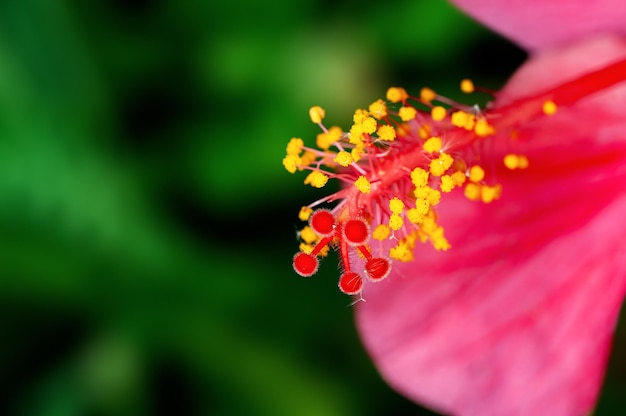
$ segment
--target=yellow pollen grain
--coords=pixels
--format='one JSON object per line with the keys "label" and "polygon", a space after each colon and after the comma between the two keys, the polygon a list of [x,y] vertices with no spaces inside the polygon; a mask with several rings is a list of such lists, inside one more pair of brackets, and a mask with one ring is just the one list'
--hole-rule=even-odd
{"label": "yellow pollen grain", "polygon": [[305,226],[300,232],[300,237],[305,243],[310,244],[318,240],[318,236],[313,229],[309,226]]}
{"label": "yellow pollen grain", "polygon": [[367,110],[361,109],[357,109],[354,114],[353,117],[353,122],[356,124],[360,124],[364,122],[369,116],[369,114]]}
{"label": "yellow pollen grain", "polygon": [[420,100],[425,103],[429,103],[436,98],[436,94],[434,90],[425,87],[421,89],[420,94]]}
{"label": "yellow pollen grain", "polygon": [[401,214],[404,209],[405,205],[399,198],[395,197],[389,201],[389,209],[395,214]]}
{"label": "yellow pollen grain", "polygon": [[336,126],[334,126],[329,129],[327,133],[321,133],[317,135],[316,142],[317,147],[323,150],[327,150],[333,143],[339,141],[343,133],[342,129]]}
{"label": "yellow pollen grain", "polygon": [[423,223],[424,215],[425,214],[421,214],[419,210],[416,208],[412,208],[408,210],[407,211],[406,215],[408,220],[413,224],[420,224],[422,221]]}
{"label": "yellow pollen grain", "polygon": [[311,151],[307,151],[301,156],[300,165],[301,166],[308,166],[317,159],[317,155],[313,152]]}
{"label": "yellow pollen grain", "polygon": [[298,215],[298,216],[301,221],[308,221],[310,217],[313,212],[313,209],[307,206],[302,206]]}
{"label": "yellow pollen grain", "polygon": [[455,186],[460,186],[464,184],[466,180],[466,176],[464,172],[462,171],[455,171],[451,176],[453,181],[454,181]]}
{"label": "yellow pollen grain", "polygon": [[378,128],[377,132],[379,139],[380,139],[384,141],[394,141],[396,138],[396,132],[394,128],[390,125],[383,125]]}
{"label": "yellow pollen grain", "polygon": [[349,142],[352,144],[358,145],[362,145],[363,143],[363,133],[364,133],[363,129],[362,124],[354,124],[351,128],[349,134]]}
{"label": "yellow pollen grain", "polygon": [[423,217],[429,212],[430,208],[430,204],[427,199],[423,198],[425,199],[417,199],[415,205],[415,209],[417,213],[420,217]]}
{"label": "yellow pollen grain", "polygon": [[411,247],[409,247],[407,243],[403,241],[399,241],[397,245],[390,249],[390,253],[389,255],[392,259],[404,262],[411,262],[414,258],[413,253]]}
{"label": "yellow pollen grain", "polygon": [[335,162],[344,167],[346,167],[350,165],[353,161],[353,159],[350,153],[346,151],[339,151],[334,159]]}
{"label": "yellow pollen grain", "polygon": [[425,140],[430,137],[431,137],[430,130],[431,132],[431,128],[429,124],[423,124],[418,130],[418,134],[420,138]]}
{"label": "yellow pollen grain", "polygon": [[494,186],[482,186],[481,189],[481,193],[480,197],[483,203],[489,203],[499,198],[501,193],[501,187],[500,185],[496,185]]}
{"label": "yellow pollen grain", "polygon": [[543,103],[542,111],[543,109],[544,114],[548,115],[552,115],[556,113],[557,109],[557,104],[553,101],[547,101]]}
{"label": "yellow pollen grain", "polygon": [[289,142],[286,148],[286,151],[287,155],[294,155],[298,156],[301,152],[304,145],[303,139],[299,138],[292,138]]}
{"label": "yellow pollen grain", "polygon": [[325,116],[325,111],[322,107],[318,106],[314,106],[309,109],[309,115],[313,123],[317,124],[321,123]]}
{"label": "yellow pollen grain", "polygon": [[328,181],[329,177],[321,172],[317,171],[313,171],[305,178],[304,183],[305,184],[309,184],[313,187],[317,188],[321,188],[325,186]]}
{"label": "yellow pollen grain", "polygon": [[428,203],[432,206],[436,205],[440,202],[441,198],[441,192],[435,189],[428,187],[429,191],[428,192],[427,199]]}
{"label": "yellow pollen grain", "polygon": [[364,146],[362,143],[351,150],[351,155],[354,162],[358,162],[361,158],[364,152]]}
{"label": "yellow pollen grain", "polygon": [[408,121],[412,120],[416,117],[417,113],[416,109],[412,107],[408,107],[404,106],[399,109],[399,116],[401,117],[402,121]]}
{"label": "yellow pollen grain", "polygon": [[367,117],[360,125],[363,130],[364,133],[371,134],[375,132],[377,128],[377,123],[376,119],[372,117]]}
{"label": "yellow pollen grain", "polygon": [[440,138],[438,137],[432,137],[425,141],[423,145],[423,150],[427,152],[432,153],[438,152],[441,150],[442,146],[442,142]]}
{"label": "yellow pollen grain", "polygon": [[468,122],[470,118],[470,114],[466,112],[462,111],[456,111],[451,114],[451,123],[455,126],[460,128],[464,128]]}
{"label": "yellow pollen grain", "polygon": [[447,193],[451,192],[454,188],[455,186],[455,182],[452,176],[450,175],[443,175],[441,178],[440,187],[441,191]]}
{"label": "yellow pollen grain", "polygon": [[389,227],[394,230],[396,231],[403,227],[403,220],[400,214],[395,213],[390,216],[389,223]]}
{"label": "yellow pollen grain", "polygon": [[429,173],[425,170],[422,168],[416,167],[418,168],[413,169],[413,170],[410,175],[413,185],[417,188],[423,187],[427,185],[428,183]]}
{"label": "yellow pollen grain", "polygon": [[469,177],[470,181],[477,183],[483,180],[485,176],[485,172],[483,168],[481,166],[475,165],[470,168],[469,173]]}
{"label": "yellow pollen grain", "polygon": [[446,116],[447,113],[445,108],[441,106],[436,106],[431,109],[431,118],[435,121],[439,121],[443,120]]}
{"label": "yellow pollen grain", "polygon": [[362,193],[366,194],[370,192],[371,188],[371,185],[368,179],[364,176],[360,176],[354,183],[355,187]]}
{"label": "yellow pollen grain", "polygon": [[474,132],[480,137],[483,137],[491,135],[495,133],[495,129],[490,125],[486,119],[480,119],[475,122],[474,128]]}
{"label": "yellow pollen grain", "polygon": [[387,114],[387,110],[386,103],[381,99],[380,99],[369,105],[369,112],[374,118],[379,119],[384,118]]}
{"label": "yellow pollen grain", "polygon": [[372,238],[376,239],[381,241],[389,237],[389,236],[391,232],[390,227],[385,224],[380,224],[373,230],[372,234]]}
{"label": "yellow pollen grain", "polygon": [[287,155],[282,161],[283,165],[288,172],[291,173],[295,173],[297,169],[301,162],[301,160],[298,156],[292,155]]}
{"label": "yellow pollen grain", "polygon": [[438,158],[431,160],[429,167],[430,173],[434,176],[438,177],[443,175],[451,166],[454,160],[449,154],[445,153],[441,153]]}
{"label": "yellow pollen grain", "polygon": [[304,243],[301,243],[299,246],[300,251],[305,252],[303,253],[309,254],[313,251],[314,247],[313,245]]}
{"label": "yellow pollen grain", "polygon": [[517,169],[523,169],[527,168],[529,163],[527,157],[523,155],[506,154],[503,159],[504,164],[507,168],[512,170]]}
{"label": "yellow pollen grain", "polygon": [[391,87],[387,90],[386,97],[389,101],[390,101],[394,103],[403,102],[407,100],[409,96],[405,89],[400,87]]}
{"label": "yellow pollen grain", "polygon": [[434,248],[438,251],[444,251],[448,250],[451,246],[448,241],[443,235],[443,228],[439,227],[436,232],[429,236],[432,242]]}
{"label": "yellow pollen grain", "polygon": [[466,93],[470,93],[474,92],[475,88],[473,82],[469,79],[463,79],[460,84],[460,88],[462,92]]}
{"label": "yellow pollen grain", "polygon": [[518,158],[518,167],[521,169],[525,169],[529,166],[529,162],[527,157],[524,155],[519,155]]}
{"label": "yellow pollen grain", "polygon": [[471,200],[475,201],[480,199],[481,197],[481,186],[478,184],[471,182],[465,186],[465,188],[464,193],[465,197]]}

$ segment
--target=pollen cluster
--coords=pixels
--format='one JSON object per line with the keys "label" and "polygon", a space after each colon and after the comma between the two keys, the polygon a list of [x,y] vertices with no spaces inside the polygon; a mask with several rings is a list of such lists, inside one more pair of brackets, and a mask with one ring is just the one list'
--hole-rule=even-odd
{"label": "pollen cluster", "polygon": [[[326,255],[330,247],[338,251],[341,263],[340,290],[347,294],[361,294],[366,281],[377,282],[388,276],[395,262],[413,261],[417,243],[429,243],[434,250],[448,250],[451,246],[438,220],[437,207],[448,193],[461,192],[468,200],[489,203],[499,199],[503,188],[497,183],[491,166],[483,166],[473,150],[477,144],[498,133],[497,126],[492,124],[489,115],[476,107],[457,103],[424,87],[417,96],[412,96],[403,88],[393,87],[388,89],[385,100],[380,99],[354,112],[352,125],[347,131],[335,126],[324,126],[325,110],[317,106],[310,109],[310,119],[322,129],[315,139],[316,146],[307,147],[301,138],[294,138],[288,143],[283,163],[287,172],[308,171],[303,183],[321,189],[332,179],[342,182],[341,189],[301,209],[299,219],[309,222],[300,232],[301,246],[293,260],[294,270],[305,278],[317,272],[320,259]],[[520,154],[502,155],[501,164],[508,169],[525,169],[529,164],[527,157]],[[470,80],[462,80],[461,91],[471,94],[476,88]],[[557,109],[553,102],[543,108],[544,114],[553,114]],[[314,209],[323,204],[331,204],[332,208]]]}

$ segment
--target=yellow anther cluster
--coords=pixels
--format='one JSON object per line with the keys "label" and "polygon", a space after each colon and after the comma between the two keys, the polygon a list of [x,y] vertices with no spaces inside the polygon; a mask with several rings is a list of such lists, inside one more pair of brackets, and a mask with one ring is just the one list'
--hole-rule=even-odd
{"label": "yellow anther cluster", "polygon": [[380,99],[369,105],[369,111],[370,115],[378,119],[384,118],[387,114],[387,110],[386,103],[382,100]]}
{"label": "yellow anther cluster", "polygon": [[428,88],[422,88],[420,92],[420,100],[425,103],[429,103],[436,98],[437,94],[432,89]]}
{"label": "yellow anther cluster", "polygon": [[401,119],[406,122],[407,121],[413,120],[416,116],[417,115],[417,111],[416,109],[412,107],[408,107],[404,106],[399,109],[398,113]]}
{"label": "yellow anther cluster", "polygon": [[486,119],[477,119],[474,126],[474,131],[477,136],[481,137],[485,137],[491,135],[495,133],[495,129],[490,125]]}
{"label": "yellow anther cluster", "polygon": [[394,141],[396,138],[396,132],[394,128],[392,126],[388,125],[382,125],[378,128],[377,132],[379,139],[385,141]]}
{"label": "yellow anther cluster", "polygon": [[504,157],[503,161],[506,167],[511,170],[518,169],[524,169],[528,167],[529,163],[527,157],[523,155],[508,154]]}
{"label": "yellow anther cluster", "polygon": [[449,154],[445,153],[440,153],[438,158],[431,160],[429,167],[430,173],[434,176],[439,177],[443,175],[453,164],[454,160]]}
{"label": "yellow anther cluster", "polygon": [[394,213],[390,216],[389,223],[389,227],[395,231],[397,231],[402,228],[403,224],[403,220],[401,215],[399,214]]}
{"label": "yellow anther cluster", "polygon": [[476,201],[480,200],[485,203],[489,203],[499,198],[502,190],[501,185],[496,185],[492,186],[470,182],[465,187],[465,195],[468,199]]}
{"label": "yellow anther cluster", "polygon": [[353,117],[353,123],[356,124],[360,124],[364,122],[369,116],[369,114],[367,110],[361,109],[357,109],[354,114]]}
{"label": "yellow anther cluster", "polygon": [[431,128],[429,124],[424,124],[419,127],[418,132],[419,137],[424,140],[430,137],[431,137],[430,130],[431,132]]}
{"label": "yellow anther cluster", "polygon": [[364,145],[361,143],[351,150],[351,155],[353,159],[354,162],[358,162],[361,158],[364,153]]}
{"label": "yellow anther cluster", "polygon": [[470,181],[477,183],[483,180],[485,176],[485,172],[483,168],[481,166],[475,165],[470,168],[469,173],[469,177]]}
{"label": "yellow anther cluster", "polygon": [[303,140],[300,138],[292,138],[288,143],[286,150],[286,155],[283,159],[282,163],[285,168],[288,172],[293,173],[301,166],[310,163],[310,158],[308,156],[305,164],[300,156],[304,146]]}
{"label": "yellow anther cluster", "polygon": [[420,188],[425,186],[428,184],[429,172],[419,167],[417,167],[411,171],[410,177],[413,184],[416,188]]}
{"label": "yellow anther cluster", "polygon": [[318,134],[316,139],[316,143],[317,147],[323,150],[329,150],[330,146],[337,142],[341,139],[343,133],[340,127],[332,126],[327,132],[323,132]]}
{"label": "yellow anther cluster", "polygon": [[433,206],[439,204],[441,197],[441,193],[437,190],[428,186],[424,186],[426,187],[416,188],[414,192],[415,197],[419,200],[424,200],[428,202],[428,204]]}
{"label": "yellow anther cluster", "polygon": [[389,101],[395,103],[407,101],[406,100],[410,97],[404,88],[396,87],[392,87],[387,90],[386,97]]}
{"label": "yellow anther cluster", "polygon": [[293,155],[288,155],[283,158],[282,163],[286,170],[290,173],[295,173],[297,169],[301,162],[301,158],[297,156]]}
{"label": "yellow anther cluster", "polygon": [[475,88],[473,82],[469,79],[463,79],[460,84],[460,88],[462,92],[466,93],[470,93],[474,92]]}
{"label": "yellow anther cluster", "polygon": [[388,238],[391,232],[390,227],[385,224],[379,224],[374,230],[372,233],[372,238],[382,241]]}
{"label": "yellow anther cluster", "polygon": [[469,131],[473,130],[475,125],[475,115],[459,110],[452,113],[451,116],[451,122],[455,127],[463,128]]}
{"label": "yellow anther cluster", "polygon": [[432,137],[425,141],[423,145],[423,150],[429,153],[435,153],[440,151],[442,147],[442,142],[440,138],[438,137]]}
{"label": "yellow anther cluster", "polygon": [[303,139],[299,138],[292,138],[289,142],[286,149],[287,155],[299,155],[301,152],[304,145]]}
{"label": "yellow anther cluster", "polygon": [[309,184],[313,187],[317,188],[321,188],[325,186],[328,181],[329,177],[321,172],[317,171],[313,171],[305,178],[304,183],[305,184]]}
{"label": "yellow anther cluster", "polygon": [[443,175],[441,178],[440,187],[441,191],[446,193],[450,192],[454,189],[455,185],[455,183],[451,175]]}
{"label": "yellow anther cluster", "polygon": [[455,171],[451,176],[456,186],[460,186],[464,184],[466,180],[466,176],[464,172],[462,171]]}
{"label": "yellow anther cluster", "polygon": [[315,242],[320,238],[310,226],[305,226],[300,232],[300,237],[305,243],[310,244],[314,243]]}
{"label": "yellow anther cluster", "polygon": [[406,236],[406,237],[398,241],[397,245],[390,249],[390,256],[392,259],[404,262],[409,262],[414,260],[413,250],[418,237],[419,231],[414,231]]}
{"label": "yellow anther cluster", "polygon": [[431,110],[431,116],[434,121],[439,121],[443,120],[446,116],[447,112],[445,108],[441,106],[434,106]]}
{"label": "yellow anther cluster", "polygon": [[365,176],[361,175],[354,183],[355,187],[362,193],[366,194],[370,192],[371,188],[371,185],[369,181]]}
{"label": "yellow anther cluster", "polygon": [[410,208],[407,212],[406,216],[409,221],[410,222],[414,224],[419,224],[424,221],[423,220],[425,215],[428,211],[429,207],[426,201],[420,200],[421,201],[417,201],[416,206],[418,205],[422,205],[426,204],[426,212],[422,212],[423,210],[424,209],[416,208]]}
{"label": "yellow anther cluster", "polygon": [[[309,244],[302,242],[299,246],[300,251],[301,251],[308,254],[312,252],[316,244]],[[330,248],[329,246],[325,246],[318,254],[318,256],[324,257],[328,255]]]}
{"label": "yellow anther cluster", "polygon": [[405,208],[405,204],[397,197],[395,197],[389,201],[389,209],[395,214],[401,214]]}
{"label": "yellow anther cluster", "polygon": [[310,217],[313,212],[313,209],[309,207],[305,206],[301,207],[301,208],[298,216],[301,221],[308,221]]}
{"label": "yellow anther cluster", "polygon": [[547,101],[543,103],[542,111],[543,109],[544,114],[548,115],[552,115],[556,113],[557,109],[557,104],[553,101]]}
{"label": "yellow anther cluster", "polygon": [[352,154],[346,151],[339,151],[334,159],[335,162],[344,167],[346,167],[350,165],[353,161]]}
{"label": "yellow anther cluster", "polygon": [[317,124],[321,123],[325,116],[325,111],[322,107],[318,106],[312,106],[309,111],[309,115],[311,119],[312,122]]}

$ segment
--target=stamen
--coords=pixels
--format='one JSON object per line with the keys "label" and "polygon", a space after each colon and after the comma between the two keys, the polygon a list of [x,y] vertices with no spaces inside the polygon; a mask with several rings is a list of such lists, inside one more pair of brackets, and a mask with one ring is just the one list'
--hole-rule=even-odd
{"label": "stamen", "polygon": [[[387,90],[386,100],[376,100],[365,109],[355,110],[352,126],[345,132],[337,126],[326,128],[322,123],[326,111],[317,105],[308,110],[311,121],[319,125],[321,131],[316,138],[316,148],[308,148],[303,139],[295,137],[288,142],[282,164],[288,172],[309,171],[303,182],[317,188],[324,187],[331,178],[342,181],[343,188],[300,209],[298,217],[309,224],[299,231],[300,251],[292,257],[294,270],[301,276],[310,277],[318,271],[321,258],[332,248],[338,251],[343,272],[338,282],[339,290],[350,295],[361,294],[371,282],[378,282],[389,275],[394,263],[414,260],[418,242],[428,242],[434,250],[449,250],[451,245],[438,221],[437,205],[451,193],[463,193],[467,199],[481,203],[495,203],[506,190],[498,183],[494,161],[481,154],[481,150],[491,141],[518,143],[525,133],[524,126],[527,121],[550,116],[583,98],[626,79],[626,59],[589,73],[550,89],[500,107],[483,109],[459,103],[437,94],[431,88],[423,88],[418,97],[410,96],[403,88],[393,87]],[[494,153],[497,163],[511,170],[519,171],[529,167],[528,157],[522,153]],[[466,93],[489,91],[463,79],[460,89]],[[354,271],[351,262],[359,258],[359,266],[364,265],[363,275]],[[312,208],[329,203],[334,204],[332,210]]]}

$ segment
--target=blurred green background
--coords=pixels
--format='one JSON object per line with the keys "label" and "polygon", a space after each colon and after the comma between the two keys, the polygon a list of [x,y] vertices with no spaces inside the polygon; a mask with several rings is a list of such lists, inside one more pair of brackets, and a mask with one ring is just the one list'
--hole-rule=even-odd
{"label": "blurred green background", "polygon": [[[353,110],[383,95],[389,85],[401,85],[414,91],[426,85],[454,96],[459,79],[470,76],[479,85],[497,88],[525,58],[524,53],[462,15],[443,0],[342,1],[312,0],[272,2],[233,0],[227,2],[154,0],[77,1],[5,0],[0,3],[0,330],[0,415],[334,415],[431,414],[394,393],[382,382],[356,338],[349,298],[337,292],[334,259],[329,260],[314,279],[301,279],[291,270],[291,258],[296,249],[297,210],[319,195],[281,167],[286,141],[297,135],[312,143],[318,130],[308,119],[308,108],[315,104],[326,107],[328,123],[348,128]],[[626,362],[615,353],[598,415],[625,408]],[[619,346],[626,345],[622,329]]]}

